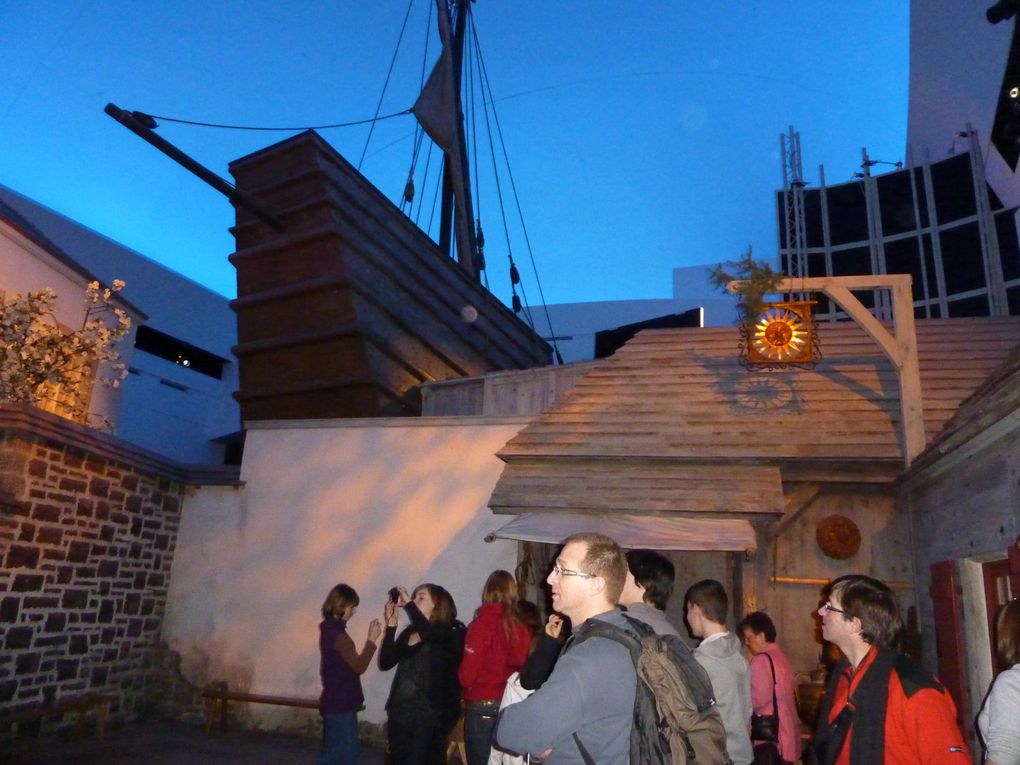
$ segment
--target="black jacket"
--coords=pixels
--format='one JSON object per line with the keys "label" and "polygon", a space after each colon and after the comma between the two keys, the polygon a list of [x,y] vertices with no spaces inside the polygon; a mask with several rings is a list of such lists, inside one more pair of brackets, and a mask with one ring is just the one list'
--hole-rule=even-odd
{"label": "black jacket", "polygon": [[[412,623],[397,636],[395,626],[386,628],[378,660],[379,668],[384,671],[397,667],[386,706],[389,716],[426,723],[449,723],[459,718],[461,690],[457,675],[462,656],[466,629],[461,622],[455,621],[451,624],[432,624],[411,601],[404,607]],[[408,645],[409,637],[416,632],[423,638],[415,646]]]}

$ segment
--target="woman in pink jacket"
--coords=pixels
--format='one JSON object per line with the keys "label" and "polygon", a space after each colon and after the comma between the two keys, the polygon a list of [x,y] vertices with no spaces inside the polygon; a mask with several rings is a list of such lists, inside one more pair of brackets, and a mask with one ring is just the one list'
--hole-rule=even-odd
{"label": "woman in pink jacket", "polygon": [[[795,675],[789,660],[776,643],[777,635],[775,625],[767,614],[759,611],[748,614],[738,625],[738,629],[751,656],[750,669],[751,698],[754,715],[773,715],[773,688],[779,715],[778,749],[782,760],[788,763],[794,763],[800,758],[801,750],[800,725],[796,707],[795,692]],[[752,745],[756,746],[764,742],[754,740],[752,735]],[[773,668],[775,681],[773,685]]]}

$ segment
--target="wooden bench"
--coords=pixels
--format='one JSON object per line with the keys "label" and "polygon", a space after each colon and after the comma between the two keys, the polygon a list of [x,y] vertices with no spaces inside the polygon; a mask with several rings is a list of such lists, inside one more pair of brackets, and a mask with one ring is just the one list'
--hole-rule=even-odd
{"label": "wooden bench", "polygon": [[228,706],[230,702],[253,703],[312,709],[318,710],[320,701],[316,699],[276,696],[237,691],[232,691],[225,687],[215,687],[204,690],[202,696],[205,702],[206,712],[206,734],[211,732],[215,718],[218,717],[220,730],[226,733],[228,725]]}
{"label": "wooden bench", "polygon": [[101,743],[105,740],[106,724],[109,717],[109,710],[113,697],[101,694],[90,693],[74,696],[65,696],[52,702],[36,704],[15,709],[0,716],[0,726],[17,726],[51,717],[59,717],[71,713],[75,714],[74,736],[78,740],[84,736],[86,728],[86,717],[89,712],[94,712],[96,723],[95,728],[97,741]]}

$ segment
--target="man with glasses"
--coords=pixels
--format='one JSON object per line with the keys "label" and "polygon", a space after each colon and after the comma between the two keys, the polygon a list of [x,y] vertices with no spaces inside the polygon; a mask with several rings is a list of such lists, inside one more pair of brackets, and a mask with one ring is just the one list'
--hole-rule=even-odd
{"label": "man with glasses", "polygon": [[589,762],[622,764],[628,763],[637,678],[628,648],[612,640],[577,640],[597,620],[627,629],[628,624],[617,604],[627,572],[626,558],[614,541],[604,535],[587,533],[568,536],[547,580],[551,588],[553,609],[570,619],[574,631],[548,680],[529,697],[504,709],[497,724],[495,741],[500,749],[541,758],[550,765],[580,764]]}
{"label": "man with glasses", "polygon": [[818,609],[824,638],[839,647],[844,657],[834,669],[821,711],[811,757],[817,765],[882,765],[886,763],[929,765],[970,765],[969,755],[956,721],[956,707],[944,688],[932,675],[895,650],[903,629],[898,604],[890,588],[878,580],[862,575],[850,575],[834,580],[827,601]]}

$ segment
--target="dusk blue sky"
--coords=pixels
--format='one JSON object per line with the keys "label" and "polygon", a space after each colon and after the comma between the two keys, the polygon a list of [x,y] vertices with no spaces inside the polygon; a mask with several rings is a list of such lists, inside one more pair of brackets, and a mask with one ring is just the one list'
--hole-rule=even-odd
{"label": "dusk blue sky", "polygon": [[[601,0],[476,0],[473,13],[545,297],[550,303],[671,296],[671,268],[736,258],[750,243],[761,258],[776,257],[775,191],[781,184],[779,137],[792,124],[801,133],[805,178],[814,182],[823,163],[828,184],[843,182],[859,169],[863,146],[874,159],[904,160],[907,106],[909,11],[907,0],[739,2],[605,2]],[[235,295],[231,206],[225,198],[102,113],[107,101],[129,110],[202,121],[271,126],[308,126],[368,118],[375,110],[408,3],[404,0],[281,3],[264,0],[178,0],[173,3],[108,0],[34,0],[30,3],[0,2],[0,182],[228,296]],[[225,178],[229,162],[293,134],[216,130],[162,122],[159,134]],[[362,170],[391,199],[399,198],[407,172],[415,123],[408,115],[377,124]],[[406,34],[381,114],[410,108],[419,87],[430,0],[413,0]],[[491,289],[508,301],[507,253],[495,200],[490,193],[482,201]],[[369,132],[367,126],[320,131],[324,138],[356,165]],[[527,249],[517,235],[510,240],[530,303],[539,302]]]}

